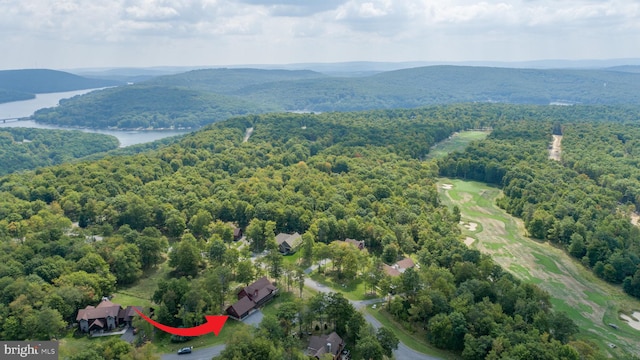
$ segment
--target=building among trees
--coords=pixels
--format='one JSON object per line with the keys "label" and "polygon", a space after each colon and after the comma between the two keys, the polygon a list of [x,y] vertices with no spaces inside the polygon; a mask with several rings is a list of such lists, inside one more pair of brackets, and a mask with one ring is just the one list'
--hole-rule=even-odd
{"label": "building among trees", "polygon": [[309,344],[306,351],[306,355],[313,357],[317,359],[324,359],[323,355],[328,354],[332,355],[334,359],[338,359],[341,351],[344,347],[344,340],[335,332],[330,333],[332,334],[327,335],[315,336],[311,336],[309,340]]}
{"label": "building among trees", "polygon": [[266,277],[263,277],[243,289],[238,294],[238,301],[237,301],[226,309],[227,314],[237,319],[242,319],[249,315],[252,311],[263,305],[273,298],[277,294],[278,290]]}
{"label": "building among trees", "polygon": [[295,253],[299,247],[302,243],[302,236],[296,232],[293,234],[279,233],[275,238],[277,244],[281,253],[286,255]]}
{"label": "building among trees", "polygon": [[96,307],[92,306],[88,306],[84,309],[79,310],[76,319],[79,324],[80,332],[101,332],[107,330],[112,330],[122,325],[131,326],[133,317],[137,315],[134,309],[142,310],[142,307],[130,306],[123,308],[118,304],[114,304],[106,298],[104,298]]}

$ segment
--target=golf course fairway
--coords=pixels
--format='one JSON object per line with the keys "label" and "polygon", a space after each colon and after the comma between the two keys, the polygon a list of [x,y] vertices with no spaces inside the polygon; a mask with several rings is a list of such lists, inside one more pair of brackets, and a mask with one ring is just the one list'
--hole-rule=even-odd
{"label": "golf course fairway", "polygon": [[[620,287],[609,284],[598,278],[564,251],[549,244],[534,240],[526,237],[523,222],[511,216],[497,206],[494,201],[503,194],[500,189],[477,182],[442,178],[437,185],[441,201],[450,207],[457,205],[461,211],[463,240],[467,245],[493,257],[496,262],[522,280],[534,283],[549,292],[554,309],[566,313],[578,326],[580,331],[576,339],[594,342],[604,351],[614,358],[624,358],[626,352],[640,356],[640,331],[632,328],[629,324],[620,318],[621,313],[629,314],[636,310],[640,310],[640,302],[625,294]],[[608,324],[616,325],[616,329]]]}

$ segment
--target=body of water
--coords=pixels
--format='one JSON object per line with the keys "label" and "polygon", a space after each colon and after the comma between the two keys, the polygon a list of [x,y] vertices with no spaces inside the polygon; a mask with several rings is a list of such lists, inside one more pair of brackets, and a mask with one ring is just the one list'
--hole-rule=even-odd
{"label": "body of water", "polygon": [[[17,121],[13,120],[4,122],[0,121],[0,128],[5,127],[23,127],[45,129],[70,130],[77,130],[85,132],[98,133],[115,136],[120,141],[120,147],[124,147],[137,144],[150,142],[172,136],[185,134],[189,132],[188,130],[142,131],[87,129],[81,129],[37,123],[32,120],[23,120]],[[53,107],[58,105],[60,100],[87,93],[99,89],[90,89],[77,91],[42,94],[37,94],[35,99],[5,103],[0,104],[0,119],[23,118],[28,118],[37,110],[48,107]]]}

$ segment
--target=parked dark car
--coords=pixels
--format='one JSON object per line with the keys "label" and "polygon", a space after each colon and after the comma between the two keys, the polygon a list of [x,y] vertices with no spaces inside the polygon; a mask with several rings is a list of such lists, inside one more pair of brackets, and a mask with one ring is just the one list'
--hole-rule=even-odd
{"label": "parked dark car", "polygon": [[181,354],[188,354],[192,352],[192,347],[186,347],[179,349],[178,352],[179,356]]}

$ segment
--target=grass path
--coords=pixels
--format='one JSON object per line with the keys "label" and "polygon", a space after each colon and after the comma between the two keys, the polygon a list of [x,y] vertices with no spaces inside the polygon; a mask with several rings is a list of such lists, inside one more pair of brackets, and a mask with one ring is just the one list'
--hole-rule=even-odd
{"label": "grass path", "polygon": [[[634,329],[618,317],[621,312],[629,313],[640,308],[640,302],[623,293],[621,288],[607,283],[599,279],[563,251],[549,244],[536,241],[524,236],[525,230],[522,221],[511,216],[495,205],[495,199],[502,195],[500,190],[481,183],[449,179],[441,179],[438,184],[438,190],[444,203],[450,206],[456,205],[460,208],[464,225],[471,223],[478,224],[474,231],[469,230],[469,226],[462,226],[463,237],[476,239],[471,246],[492,256],[495,261],[521,279],[535,283],[550,293],[553,306],[556,310],[563,311],[576,322],[580,329],[578,338],[592,341],[605,351],[615,358],[620,358],[625,350],[640,356],[640,331]],[[611,322],[620,328],[616,331],[607,325]],[[609,344],[616,344],[616,349],[609,348]]]}
{"label": "grass path", "polygon": [[445,156],[451,152],[464,150],[470,142],[477,140],[483,140],[491,133],[488,131],[471,130],[469,131],[463,131],[458,133],[454,133],[449,139],[439,142],[431,148],[426,158],[431,159],[440,158]]}

